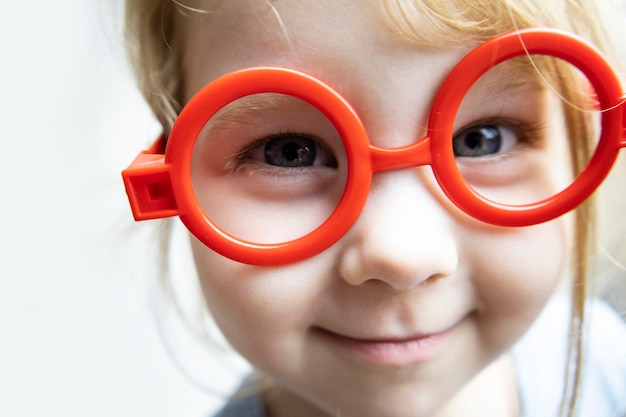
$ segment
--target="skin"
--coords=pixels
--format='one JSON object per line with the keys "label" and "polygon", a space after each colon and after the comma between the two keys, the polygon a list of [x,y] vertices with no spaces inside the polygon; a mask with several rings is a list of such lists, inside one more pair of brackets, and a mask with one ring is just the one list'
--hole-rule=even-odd
{"label": "skin", "polygon": [[[569,228],[564,218],[537,226],[514,229],[494,227],[469,218],[448,202],[434,181],[428,167],[379,173],[374,177],[369,197],[357,222],[341,240],[323,253],[301,262],[279,267],[259,267],[240,264],[216,254],[193,238],[191,242],[199,278],[211,313],[231,345],[274,383],[265,396],[268,413],[274,417],[298,416],[409,417],[476,415],[515,415],[518,409],[514,371],[506,350],[527,330],[557,286],[567,260]],[[445,75],[474,44],[462,49],[431,49],[420,47],[394,36],[383,19],[376,1],[273,2],[274,9],[257,0],[231,0],[221,3],[213,15],[185,19],[189,34],[185,49],[185,90],[187,99],[214,78],[234,70],[256,66],[289,66],[315,75],[341,91],[359,113],[374,145],[382,147],[403,146],[424,135],[430,104]],[[433,354],[420,361],[373,351],[363,355],[336,342],[329,334],[370,341],[393,341],[445,332]],[[551,171],[539,173],[546,182],[566,168],[560,151],[547,149],[553,162]]]}

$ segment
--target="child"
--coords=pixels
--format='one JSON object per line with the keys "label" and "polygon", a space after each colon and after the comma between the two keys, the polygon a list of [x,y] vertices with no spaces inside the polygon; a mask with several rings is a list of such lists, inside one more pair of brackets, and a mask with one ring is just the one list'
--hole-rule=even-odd
{"label": "child", "polygon": [[[552,30],[523,31],[493,39],[515,29],[549,27],[577,34],[615,57],[604,29],[612,27],[596,2],[498,0],[490,1],[368,0],[329,1],[238,0],[179,3],[171,0],[127,0],[127,28],[140,86],[163,128],[163,135],[124,175],[137,220],[178,215],[190,231],[195,264],[208,309],[229,343],[264,377],[264,385],[250,379],[245,385],[256,393],[228,403],[218,416],[414,416],[553,416],[557,415],[622,416],[626,411],[626,328],[604,304],[589,301],[588,268],[595,250],[595,210],[588,196],[607,173],[625,140],[623,135],[624,91],[608,66],[585,42]],[[558,296],[560,284],[571,286],[569,298]]]}

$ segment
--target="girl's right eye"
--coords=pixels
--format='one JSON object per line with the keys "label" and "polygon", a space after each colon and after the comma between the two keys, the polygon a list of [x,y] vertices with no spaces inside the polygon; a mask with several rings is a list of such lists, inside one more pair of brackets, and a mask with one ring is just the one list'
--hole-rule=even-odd
{"label": "girl's right eye", "polygon": [[292,133],[285,133],[271,136],[263,139],[255,144],[241,156],[243,160],[251,160],[263,164],[284,168],[304,168],[314,166],[325,166],[333,168],[337,168],[337,160],[327,146],[317,139],[304,134]]}

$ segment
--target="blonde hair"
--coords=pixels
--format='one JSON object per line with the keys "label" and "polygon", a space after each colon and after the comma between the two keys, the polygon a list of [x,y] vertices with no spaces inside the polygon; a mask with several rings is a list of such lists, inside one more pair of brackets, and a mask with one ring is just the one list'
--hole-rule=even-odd
{"label": "blonde hair", "polygon": [[[436,47],[441,46],[442,38],[449,45],[466,43],[470,41],[480,42],[507,31],[519,28],[543,26],[567,30],[585,38],[602,50],[612,60],[616,62],[617,53],[609,42],[611,38],[603,29],[612,25],[607,22],[609,15],[598,9],[599,2],[592,0],[564,0],[547,2],[543,0],[382,0],[383,12],[391,28],[397,35],[417,44]],[[165,134],[169,133],[183,102],[184,81],[182,65],[183,46],[186,36],[182,18],[191,14],[211,13],[209,8],[216,0],[198,2],[201,6],[187,0],[184,4],[177,0],[126,0],[126,35],[130,59],[135,71],[139,87],[161,125]],[[585,309],[585,304],[588,297],[588,262],[594,250],[597,216],[593,200],[589,200],[576,210],[575,229],[576,236],[573,259],[572,305],[568,362],[565,388],[563,393],[561,415],[574,416],[581,379]],[[589,121],[587,117],[565,106],[565,116],[569,127],[570,141],[579,144],[588,144]],[[552,80],[568,98],[574,96],[575,82],[563,76]],[[576,171],[587,160],[589,152],[585,151],[572,154],[572,163]],[[163,253],[167,253],[168,240],[166,236],[163,240]],[[167,277],[167,264],[163,263],[163,272]]]}

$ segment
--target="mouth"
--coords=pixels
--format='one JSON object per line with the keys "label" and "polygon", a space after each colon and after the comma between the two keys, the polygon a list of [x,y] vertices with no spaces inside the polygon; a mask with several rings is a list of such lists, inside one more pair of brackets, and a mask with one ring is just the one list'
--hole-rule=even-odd
{"label": "mouth", "polygon": [[395,367],[402,367],[426,362],[436,357],[444,347],[456,325],[443,331],[436,333],[417,335],[401,338],[371,338],[363,339],[340,334],[321,328],[316,328],[321,337],[347,355],[374,366]]}

